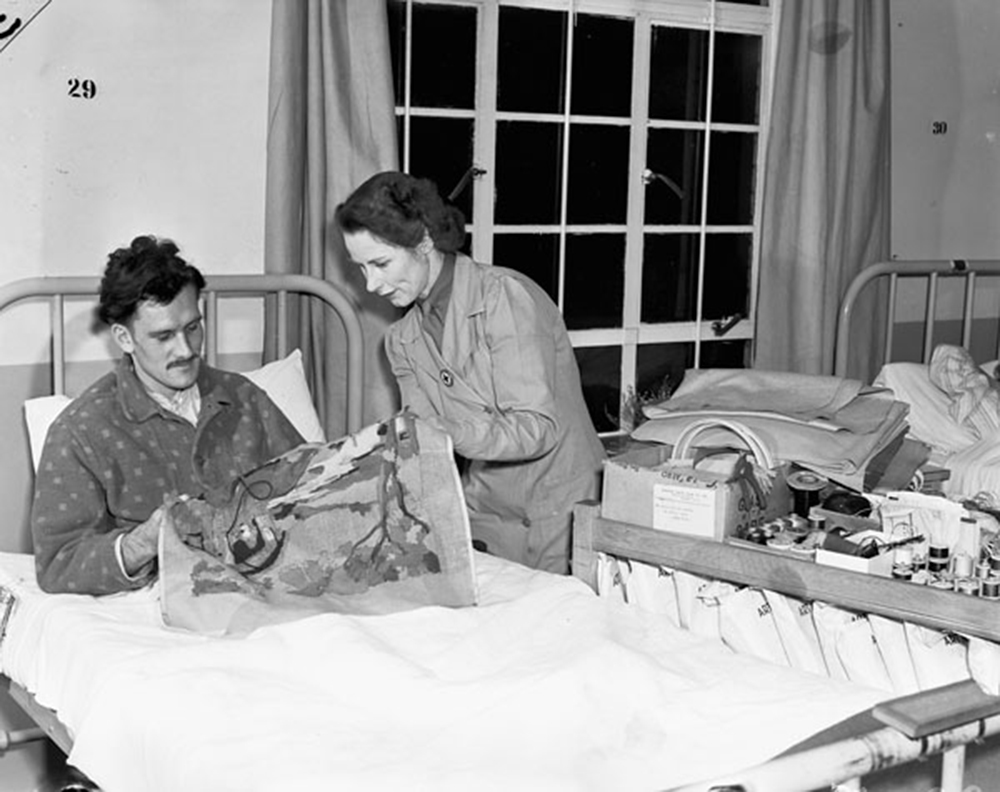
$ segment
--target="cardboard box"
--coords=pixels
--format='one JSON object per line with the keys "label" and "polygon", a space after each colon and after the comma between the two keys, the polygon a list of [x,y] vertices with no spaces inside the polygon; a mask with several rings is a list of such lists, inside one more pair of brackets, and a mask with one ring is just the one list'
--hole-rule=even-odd
{"label": "cardboard box", "polygon": [[652,528],[719,540],[727,536],[741,536],[748,528],[790,513],[791,496],[785,481],[785,469],[779,470],[765,507],[761,509],[756,498],[746,498],[746,485],[725,474],[666,466],[673,450],[667,444],[629,451],[605,461],[601,513],[606,518]]}
{"label": "cardboard box", "polygon": [[847,570],[886,577],[892,577],[893,552],[887,552],[868,558],[817,548],[815,559],[816,563]]}

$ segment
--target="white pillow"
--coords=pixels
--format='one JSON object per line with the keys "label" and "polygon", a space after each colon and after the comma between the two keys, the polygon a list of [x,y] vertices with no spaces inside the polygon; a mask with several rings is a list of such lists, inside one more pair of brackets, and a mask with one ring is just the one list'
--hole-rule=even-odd
{"label": "white pillow", "polygon": [[244,372],[245,376],[265,391],[307,442],[326,442],[325,433],[320,423],[305,377],[301,351],[297,348],[286,357],[272,362],[256,370]]}
{"label": "white pillow", "polygon": [[[300,350],[296,349],[287,356],[252,371],[244,372],[245,376],[266,392],[307,442],[325,442],[325,434],[313,404],[305,377]],[[25,400],[24,409],[33,464],[36,471],[44,443],[50,425],[71,401],[70,397],[63,395],[52,395]]]}
{"label": "white pillow", "polygon": [[891,389],[896,399],[909,404],[910,410],[907,416],[911,436],[928,444],[933,448],[948,454],[961,450],[976,442],[976,437],[971,431],[954,420],[949,411],[951,402],[947,394],[930,380],[928,365],[910,362],[898,362],[884,365],[875,380],[874,385],[883,385]]}
{"label": "white pillow", "polygon": [[37,470],[44,443],[49,427],[63,410],[73,400],[65,395],[58,394],[25,400],[24,409],[29,438],[29,443],[34,469]]}

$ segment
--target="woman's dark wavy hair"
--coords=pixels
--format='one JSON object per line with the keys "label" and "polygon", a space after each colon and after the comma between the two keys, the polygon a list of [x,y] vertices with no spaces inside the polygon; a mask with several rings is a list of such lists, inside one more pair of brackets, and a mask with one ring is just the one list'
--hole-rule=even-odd
{"label": "woman's dark wavy hair", "polygon": [[139,305],[148,300],[161,304],[170,304],[186,286],[193,285],[199,295],[206,283],[200,271],[180,257],[178,247],[171,240],[145,235],[134,238],[128,247],[119,248],[110,253],[100,286],[97,316],[100,321],[108,325],[127,323],[134,315]]}
{"label": "woman's dark wavy hair", "polygon": [[420,243],[426,230],[438,250],[447,253],[456,252],[461,248],[465,237],[465,218],[460,210],[442,199],[435,184],[430,180],[395,171],[387,171],[375,175],[363,183],[342,203],[336,208],[334,219],[336,225],[344,234],[365,231],[393,245],[413,249]]}

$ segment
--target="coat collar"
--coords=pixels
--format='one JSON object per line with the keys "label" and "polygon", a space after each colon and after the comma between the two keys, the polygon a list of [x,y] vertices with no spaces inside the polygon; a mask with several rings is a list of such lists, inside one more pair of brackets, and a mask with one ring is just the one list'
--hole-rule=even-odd
{"label": "coat collar", "polygon": [[[468,319],[485,311],[485,283],[483,279],[474,277],[477,268],[482,266],[463,254],[458,254],[455,263],[450,304],[446,315],[445,328],[445,337],[454,332],[453,328],[456,321]],[[399,321],[400,329],[399,339],[405,343],[413,343],[422,336],[421,324],[423,319],[420,312],[413,305]]]}

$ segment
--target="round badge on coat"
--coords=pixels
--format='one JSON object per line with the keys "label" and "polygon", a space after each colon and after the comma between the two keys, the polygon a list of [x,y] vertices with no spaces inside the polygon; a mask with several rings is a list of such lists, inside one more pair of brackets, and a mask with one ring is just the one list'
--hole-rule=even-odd
{"label": "round badge on coat", "polygon": [[451,373],[445,369],[440,370],[440,378],[442,382],[445,386],[450,387],[453,385],[453,377]]}

